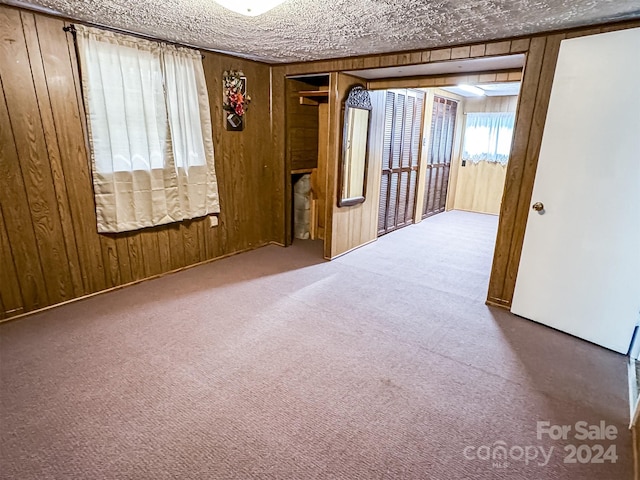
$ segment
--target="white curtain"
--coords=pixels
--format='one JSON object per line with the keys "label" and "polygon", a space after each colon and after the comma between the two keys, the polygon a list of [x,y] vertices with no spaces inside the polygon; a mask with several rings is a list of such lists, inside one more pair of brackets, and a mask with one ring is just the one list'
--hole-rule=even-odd
{"label": "white curtain", "polygon": [[475,163],[483,161],[507,164],[511,147],[515,117],[515,113],[467,113],[464,137],[463,160]]}
{"label": "white curtain", "polygon": [[87,115],[98,228],[98,232],[121,232],[219,213],[219,204],[208,97],[200,55],[197,51],[148,41],[115,33],[78,25],[76,29],[81,63],[83,93]]}

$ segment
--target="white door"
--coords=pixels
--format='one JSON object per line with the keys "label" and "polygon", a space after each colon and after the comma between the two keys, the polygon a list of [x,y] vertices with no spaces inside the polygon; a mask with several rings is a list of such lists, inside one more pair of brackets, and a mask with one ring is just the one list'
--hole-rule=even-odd
{"label": "white door", "polygon": [[542,142],[531,205],[543,203],[543,211],[530,210],[512,306],[513,313],[560,330],[621,353],[627,353],[640,310],[640,28],[562,41]]}

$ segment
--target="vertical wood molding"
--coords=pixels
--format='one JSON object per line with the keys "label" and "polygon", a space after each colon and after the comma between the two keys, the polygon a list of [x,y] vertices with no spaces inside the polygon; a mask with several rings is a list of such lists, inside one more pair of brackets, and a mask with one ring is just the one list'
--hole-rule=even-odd
{"label": "vertical wood molding", "polygon": [[340,110],[341,94],[339,90],[337,73],[331,73],[329,81],[328,114],[328,136],[326,160],[326,166],[327,170],[325,190],[326,194],[325,205],[325,217],[326,221],[324,245],[324,258],[332,258],[336,242],[333,234],[334,230],[334,206],[337,200],[337,161],[339,153],[339,132],[337,132],[336,121],[340,123]]}
{"label": "vertical wood molding", "polygon": [[510,304],[511,299],[505,299],[503,295],[506,281],[506,273],[509,265],[511,245],[516,227],[523,229],[523,225],[515,225],[519,206],[518,201],[522,184],[527,148],[532,125],[538,87],[546,44],[546,38],[540,37],[532,39],[526,58],[521,89],[516,116],[516,125],[510,158],[506,174],[506,179],[501,208],[500,217],[488,294],[488,301],[494,304],[506,306]]}
{"label": "vertical wood molding", "polygon": [[464,114],[465,104],[466,98],[443,90],[435,90],[439,96],[450,98],[458,101],[454,139],[450,175],[445,208],[445,212],[452,209],[456,196],[458,184],[458,179],[460,168],[460,160],[462,148],[463,136],[465,119]]}
{"label": "vertical wood molding", "polygon": [[512,151],[507,171],[507,177],[502,201],[501,214],[487,302],[507,307],[510,306],[513,296],[531,198],[548,105],[560,44],[565,35],[559,34],[544,38],[539,37],[532,40],[526,63],[516,119],[516,129]]}
{"label": "vertical wood molding", "polygon": [[422,213],[424,202],[424,197],[426,189],[426,176],[427,170],[428,152],[431,139],[430,132],[433,116],[433,111],[434,95],[435,89],[430,89],[425,92],[425,99],[422,122],[420,155],[416,189],[416,195],[414,213],[414,223],[418,223],[422,221]]}
{"label": "vertical wood molding", "polygon": [[502,293],[502,300],[511,304],[515,287],[517,273],[519,266],[527,220],[530,210],[530,203],[535,177],[551,91],[561,41],[565,37],[564,33],[548,37],[546,42],[543,61],[535,100],[535,104],[521,180],[514,221],[516,226],[513,230],[513,234],[510,246],[508,264],[505,277],[505,282]]}
{"label": "vertical wood molding", "polygon": [[286,155],[286,114],[285,110],[286,102],[286,90],[285,69],[281,67],[270,67],[270,123],[271,145],[271,187],[273,191],[271,198],[271,211],[274,215],[270,235],[274,241],[284,245],[289,245],[291,241],[290,237],[291,211],[292,207],[286,199],[290,199],[292,195],[290,183],[286,180],[291,168]]}
{"label": "vertical wood molding", "polygon": [[366,202],[369,202],[370,207],[363,213],[363,221],[367,222],[363,225],[363,231],[367,232],[365,238],[365,242],[377,239],[378,225],[378,215],[380,200],[381,181],[382,177],[381,173],[382,169],[384,144],[383,139],[385,127],[385,109],[386,105],[385,92],[381,91],[372,91],[370,94],[373,108],[371,112],[371,118],[369,142],[369,147],[367,171],[367,197]]}

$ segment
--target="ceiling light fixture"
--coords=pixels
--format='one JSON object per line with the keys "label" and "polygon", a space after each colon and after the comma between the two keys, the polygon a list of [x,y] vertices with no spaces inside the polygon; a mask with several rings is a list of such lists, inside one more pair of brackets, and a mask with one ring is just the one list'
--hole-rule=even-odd
{"label": "ceiling light fixture", "polygon": [[485,91],[475,86],[463,84],[461,84],[457,86],[460,88],[460,89],[478,96],[483,96],[485,95]]}
{"label": "ceiling light fixture", "polygon": [[285,1],[286,0],[214,0],[220,5],[234,12],[248,16],[258,16],[272,9]]}

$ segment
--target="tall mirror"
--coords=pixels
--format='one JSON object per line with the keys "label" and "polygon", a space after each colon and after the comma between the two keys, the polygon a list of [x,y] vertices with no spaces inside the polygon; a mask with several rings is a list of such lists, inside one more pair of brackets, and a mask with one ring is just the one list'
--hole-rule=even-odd
{"label": "tall mirror", "polygon": [[345,100],[344,109],[343,146],[340,172],[338,204],[340,208],[365,202],[368,146],[368,136],[372,105],[368,91],[363,86],[353,86]]}

